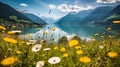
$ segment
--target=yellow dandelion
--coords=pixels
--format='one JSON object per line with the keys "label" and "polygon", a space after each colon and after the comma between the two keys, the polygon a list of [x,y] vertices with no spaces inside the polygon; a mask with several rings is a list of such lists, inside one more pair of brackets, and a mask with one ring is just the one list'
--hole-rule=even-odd
{"label": "yellow dandelion", "polygon": [[50,29],[54,31],[57,29],[55,28]]}
{"label": "yellow dandelion", "polygon": [[10,35],[14,34],[14,32],[10,31],[6,32]]}
{"label": "yellow dandelion", "polygon": [[60,49],[61,52],[65,52],[66,50],[64,47]]}
{"label": "yellow dandelion", "polygon": [[0,26],[1,31],[2,30],[6,30],[6,28],[2,26]]}
{"label": "yellow dandelion", "polygon": [[1,63],[3,65],[9,65],[13,64],[18,61],[18,58],[16,57],[10,56],[12,57],[8,57],[2,60]]}
{"label": "yellow dandelion", "polygon": [[111,31],[113,29],[110,27],[106,29],[109,31]]}
{"label": "yellow dandelion", "polygon": [[81,46],[75,46],[75,49],[81,49]]}
{"label": "yellow dandelion", "polygon": [[45,34],[48,35],[50,33],[46,31]]}
{"label": "yellow dandelion", "polygon": [[77,52],[76,50],[76,54],[81,55],[79,54],[83,54],[83,51],[82,50],[78,50]]}
{"label": "yellow dandelion", "polygon": [[69,47],[73,47],[79,44],[78,40],[70,40],[68,43]]}
{"label": "yellow dandelion", "polygon": [[69,56],[68,53],[66,53],[62,55],[64,56],[62,57],[68,57]]}
{"label": "yellow dandelion", "polygon": [[56,46],[52,49],[57,50],[58,48],[58,46]]}
{"label": "yellow dandelion", "polygon": [[18,41],[14,39],[8,37],[4,37],[4,39],[3,40],[7,42],[14,43],[18,43]]}
{"label": "yellow dandelion", "polygon": [[113,21],[114,24],[120,24],[120,20],[115,20],[117,21]]}
{"label": "yellow dandelion", "polygon": [[40,29],[41,28],[37,28],[35,29],[39,31]]}
{"label": "yellow dandelion", "polygon": [[79,62],[87,63],[91,62],[91,58],[90,58],[86,56],[82,57],[81,56],[79,60],[81,61]]}
{"label": "yellow dandelion", "polygon": [[116,52],[108,52],[108,54],[107,54],[110,58],[114,58],[118,56],[118,53]]}
{"label": "yellow dandelion", "polygon": [[19,51],[16,51],[17,54],[21,54],[23,52]]}
{"label": "yellow dandelion", "polygon": [[98,36],[100,34],[96,33],[95,32],[94,36]]}
{"label": "yellow dandelion", "polygon": [[101,38],[104,38],[104,36],[101,36]]}

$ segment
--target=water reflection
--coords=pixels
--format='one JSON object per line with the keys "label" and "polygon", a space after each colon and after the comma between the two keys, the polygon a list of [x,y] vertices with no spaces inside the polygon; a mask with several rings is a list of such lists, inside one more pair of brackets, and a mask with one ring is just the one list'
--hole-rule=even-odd
{"label": "water reflection", "polygon": [[[55,41],[59,41],[57,40],[63,36],[67,36],[68,40],[69,39],[76,35],[81,36],[79,37],[89,39],[94,33],[98,33],[109,32],[107,31],[105,26],[95,25],[46,25],[48,26],[41,27],[37,27],[24,29],[25,31],[25,35],[22,35],[21,38],[24,39],[29,39],[42,40],[46,40],[51,41],[53,38]],[[38,28],[40,28],[40,30],[35,30]],[[54,30],[52,30],[52,28],[57,28]],[[31,33],[32,32],[34,33]]]}

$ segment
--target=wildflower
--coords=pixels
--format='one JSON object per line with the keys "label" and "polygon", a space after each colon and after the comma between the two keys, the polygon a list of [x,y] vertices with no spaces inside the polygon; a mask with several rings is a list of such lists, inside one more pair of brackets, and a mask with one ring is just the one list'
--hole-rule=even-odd
{"label": "wildflower", "polygon": [[1,31],[2,30],[6,30],[6,28],[2,26],[0,26]]}
{"label": "wildflower", "polygon": [[108,38],[112,38],[114,36],[109,35]]}
{"label": "wildflower", "polygon": [[7,42],[14,43],[18,43],[18,41],[14,39],[8,37],[4,37],[4,39],[3,40]]}
{"label": "wildflower", "polygon": [[64,56],[62,57],[68,57],[69,56],[68,53],[66,53],[62,55]]}
{"label": "wildflower", "polygon": [[35,29],[39,31],[40,29],[41,28],[37,28]]}
{"label": "wildflower", "polygon": [[98,36],[100,34],[96,33],[95,32],[94,36]]}
{"label": "wildflower", "polygon": [[103,49],[105,47],[103,46],[99,46],[100,49]]}
{"label": "wildflower", "polygon": [[58,48],[58,46],[56,46],[52,49],[57,50]]}
{"label": "wildflower", "polygon": [[83,54],[83,51],[82,50],[78,50],[77,52],[76,50],[76,54],[81,55],[79,54]]}
{"label": "wildflower", "polygon": [[19,51],[16,51],[17,54],[21,54],[23,52]]}
{"label": "wildflower", "polygon": [[14,31],[8,31],[8,34],[19,34],[23,31],[16,30]]}
{"label": "wildflower", "polygon": [[69,47],[71,47],[75,46],[79,44],[78,40],[70,40],[68,43]]}
{"label": "wildflower", "polygon": [[50,48],[47,48],[43,49],[43,51],[48,51],[52,49]]}
{"label": "wildflower", "polygon": [[116,52],[108,52],[108,54],[107,54],[110,58],[114,58],[118,56],[118,53]]}
{"label": "wildflower", "polygon": [[46,29],[45,34],[48,35],[49,33],[48,29],[47,31]]}
{"label": "wildflower", "polygon": [[26,35],[32,37],[32,34],[28,34]]}
{"label": "wildflower", "polygon": [[120,24],[120,21],[118,20],[112,22],[115,24]]}
{"label": "wildflower", "polygon": [[113,29],[110,27],[106,29],[109,31],[111,31]]}
{"label": "wildflower", "polygon": [[62,60],[58,57],[51,57],[48,61],[48,63],[52,64],[56,64],[60,62]]}
{"label": "wildflower", "polygon": [[101,38],[104,38],[104,36],[101,36]]}
{"label": "wildflower", "polygon": [[60,49],[61,52],[65,52],[66,50],[64,47]]}
{"label": "wildflower", "polygon": [[2,60],[1,63],[3,65],[9,65],[13,64],[18,61],[18,58],[16,57],[10,56],[12,57],[8,57]]}
{"label": "wildflower", "polygon": [[52,28],[53,31],[57,30],[55,29],[57,28]]}
{"label": "wildflower", "polygon": [[36,67],[43,67],[45,63],[43,62],[45,61],[39,61],[36,63]]}
{"label": "wildflower", "polygon": [[91,58],[90,58],[86,56],[82,57],[81,56],[79,60],[81,61],[79,62],[87,63],[91,62]]}
{"label": "wildflower", "polygon": [[41,44],[37,44],[33,46],[32,49],[33,52],[38,52],[42,47],[42,45]]}
{"label": "wildflower", "polygon": [[35,44],[36,42],[36,40],[29,40],[30,45],[31,44]]}
{"label": "wildflower", "polygon": [[81,46],[75,46],[75,49],[81,49]]}

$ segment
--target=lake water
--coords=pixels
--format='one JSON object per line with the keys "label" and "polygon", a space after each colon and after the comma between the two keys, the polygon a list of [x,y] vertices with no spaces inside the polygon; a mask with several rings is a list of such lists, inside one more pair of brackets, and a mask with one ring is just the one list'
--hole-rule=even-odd
{"label": "lake water", "polygon": [[[42,26],[39,27],[25,28],[23,31],[24,34],[21,36],[22,39],[26,39],[30,40],[28,39],[43,40],[43,39],[48,40],[55,39],[55,41],[59,41],[57,40],[63,36],[67,36],[68,39],[72,38],[73,36],[77,35],[82,38],[84,39],[88,39],[89,40],[91,36],[92,36],[96,33],[99,33],[108,32],[107,29],[107,27],[100,25],[52,25],[54,24],[50,25]],[[56,30],[55,31],[51,30],[52,28],[56,28]],[[115,33],[114,29],[112,32],[113,33]],[[40,30],[36,30],[39,29],[40,28]]]}

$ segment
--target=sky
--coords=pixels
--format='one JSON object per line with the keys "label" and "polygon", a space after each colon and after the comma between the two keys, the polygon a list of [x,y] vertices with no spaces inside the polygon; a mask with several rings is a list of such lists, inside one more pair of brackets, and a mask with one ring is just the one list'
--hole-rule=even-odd
{"label": "sky", "polygon": [[0,2],[6,3],[7,4],[18,10],[26,12],[32,13],[40,17],[43,16],[49,17],[53,17],[54,19],[58,19],[66,15],[67,14],[72,12],[77,13],[84,10],[95,9],[96,7],[107,6],[113,6],[118,5],[120,4],[120,0],[0,0]]}

